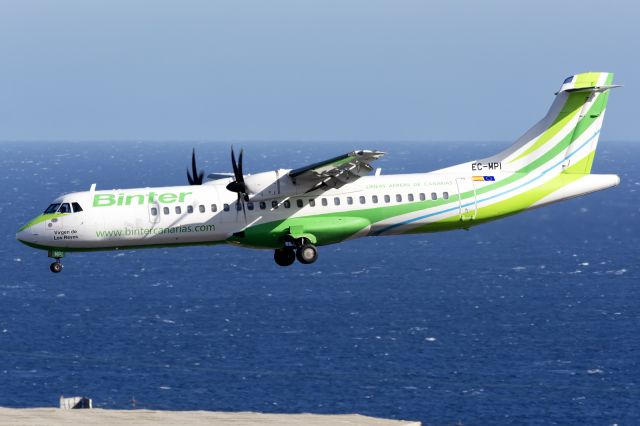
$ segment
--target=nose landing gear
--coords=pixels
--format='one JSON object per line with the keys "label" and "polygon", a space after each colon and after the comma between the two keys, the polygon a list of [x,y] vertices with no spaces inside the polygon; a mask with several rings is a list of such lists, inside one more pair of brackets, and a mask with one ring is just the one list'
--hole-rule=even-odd
{"label": "nose landing gear", "polygon": [[51,262],[50,268],[51,272],[56,273],[62,272],[63,266],[59,259],[52,263]]}
{"label": "nose landing gear", "polygon": [[55,273],[59,273],[61,272],[63,268],[63,264],[61,262],[61,258],[65,257],[64,256],[64,252],[57,250],[49,250],[48,255],[48,257],[53,258],[55,259],[55,263],[54,261],[50,266],[50,268],[51,272]]}

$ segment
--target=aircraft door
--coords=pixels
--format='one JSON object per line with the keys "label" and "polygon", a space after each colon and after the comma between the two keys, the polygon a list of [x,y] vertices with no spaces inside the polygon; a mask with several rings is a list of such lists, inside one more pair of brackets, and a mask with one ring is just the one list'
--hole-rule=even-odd
{"label": "aircraft door", "polygon": [[460,221],[470,221],[475,219],[477,215],[477,198],[476,189],[472,179],[467,177],[463,178],[456,178],[456,182],[459,198],[459,217]]}

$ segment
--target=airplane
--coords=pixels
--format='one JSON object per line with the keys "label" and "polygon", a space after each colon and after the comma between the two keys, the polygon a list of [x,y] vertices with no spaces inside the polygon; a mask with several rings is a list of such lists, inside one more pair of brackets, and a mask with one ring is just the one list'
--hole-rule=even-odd
{"label": "airplane", "polygon": [[69,193],[56,198],[44,211],[19,229],[15,238],[28,246],[46,251],[54,261],[50,266],[51,272],[58,273],[64,268],[60,260],[69,252],[197,245],[233,244],[242,247],[273,250],[275,263],[287,267],[297,260],[303,264],[312,264],[318,259],[318,247],[361,237],[435,232],[465,229],[538,207],[616,186],[621,178],[612,174],[590,174],[610,91],[619,85],[613,85],[613,73],[589,72],[570,76],[564,80],[547,114],[511,146],[498,154],[426,173],[383,175],[370,164],[386,153],[374,150],[358,150],[296,169],[281,169],[252,174],[244,174],[242,149],[237,160],[232,146],[231,157],[233,173],[210,174],[205,182],[203,171],[197,169],[194,149],[192,153],[191,171],[186,170],[189,185],[115,190],[97,190],[94,183],[89,191]]}

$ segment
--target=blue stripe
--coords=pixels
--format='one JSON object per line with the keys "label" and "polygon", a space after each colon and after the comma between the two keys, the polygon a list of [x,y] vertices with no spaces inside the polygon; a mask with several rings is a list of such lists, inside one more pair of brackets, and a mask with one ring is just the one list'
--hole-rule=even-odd
{"label": "blue stripe", "polygon": [[464,204],[451,208],[428,214],[414,218],[392,225],[388,226],[377,232],[373,235],[379,235],[397,227],[412,223],[427,218],[460,209],[462,207],[466,207],[487,201],[499,197],[517,190],[534,182],[542,177],[547,173],[551,171],[569,159],[599,135],[600,129],[586,141],[576,149],[561,160],[545,170],[541,173],[529,181],[512,188],[501,193],[496,194],[483,199]]}

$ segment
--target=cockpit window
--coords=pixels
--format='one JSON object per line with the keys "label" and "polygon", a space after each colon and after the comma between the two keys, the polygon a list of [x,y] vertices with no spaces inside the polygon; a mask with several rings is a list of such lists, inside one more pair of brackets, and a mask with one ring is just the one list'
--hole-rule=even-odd
{"label": "cockpit window", "polygon": [[83,211],[83,210],[79,204],[80,203],[74,202],[72,203],[73,211],[74,213]]}
{"label": "cockpit window", "polygon": [[70,203],[63,203],[60,207],[58,211],[58,213],[71,213],[71,208],[69,204]]}
{"label": "cockpit window", "polygon": [[60,203],[54,203],[47,207],[47,208],[44,212],[44,214],[48,214],[55,213],[60,205]]}

